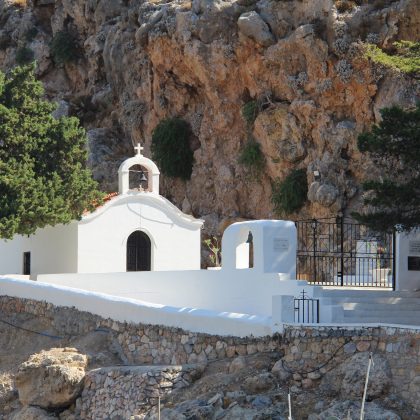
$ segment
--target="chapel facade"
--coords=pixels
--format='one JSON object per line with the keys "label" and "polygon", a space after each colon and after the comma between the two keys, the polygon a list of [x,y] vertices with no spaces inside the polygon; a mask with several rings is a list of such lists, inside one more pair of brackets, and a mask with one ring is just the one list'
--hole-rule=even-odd
{"label": "chapel facade", "polygon": [[93,212],[84,215],[80,221],[74,221],[67,225],[60,225],[39,229],[30,237],[18,235],[11,240],[0,240],[0,275],[17,274],[30,276],[34,278],[39,274],[64,273],[93,273],[139,271],[200,270],[200,249],[202,221],[184,213],[159,194],[159,170],[155,163],[142,154],[143,148],[138,144],[135,148],[136,154],[122,163],[118,171],[119,187],[118,193],[108,195],[108,200]]}

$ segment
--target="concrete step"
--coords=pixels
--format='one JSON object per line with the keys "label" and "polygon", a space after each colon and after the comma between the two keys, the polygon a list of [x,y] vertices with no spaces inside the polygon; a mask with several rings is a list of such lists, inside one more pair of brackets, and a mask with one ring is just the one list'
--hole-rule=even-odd
{"label": "concrete step", "polygon": [[407,318],[401,319],[387,318],[383,319],[373,318],[365,318],[347,317],[343,319],[343,323],[348,324],[362,324],[360,325],[369,324],[389,324],[393,325],[394,324],[407,326],[411,326],[420,327],[420,320],[417,318]]}
{"label": "concrete step", "polygon": [[370,290],[372,289],[366,290],[326,290],[322,288],[318,288],[314,290],[314,296],[319,297],[333,297],[340,298],[345,297],[349,298],[364,297],[368,296],[371,297],[385,297],[396,296],[401,297],[396,295],[391,291],[384,291]]}
{"label": "concrete step", "polygon": [[420,312],[420,302],[416,302],[412,303],[404,302],[396,304],[380,303],[376,302],[345,302],[339,304],[346,310],[369,311],[375,311],[398,312]]}
{"label": "concrete step", "polygon": [[409,293],[411,292],[400,292],[389,290],[379,290],[367,289],[363,290],[357,289],[358,290],[348,289],[339,289],[341,290],[334,289],[316,288],[314,291],[314,297],[344,298],[356,298],[360,297],[365,298],[387,298],[391,297],[396,298],[420,298],[420,294],[417,292]]}
{"label": "concrete step", "polygon": [[358,311],[350,310],[344,310],[344,318],[347,319],[351,318],[356,319],[356,318],[361,320],[372,319],[383,322],[388,322],[392,320],[397,320],[401,321],[408,320],[416,320],[420,325],[420,311],[410,311],[399,313],[391,313],[388,311],[381,310],[377,311],[356,310]]}
{"label": "concrete step", "polygon": [[352,318],[344,318],[342,323],[349,324],[358,324],[362,325],[369,324],[385,324],[396,325],[407,326],[420,327],[420,323],[418,319],[406,319],[402,320],[388,319],[381,319],[381,320],[374,318],[367,318],[362,319]]}
{"label": "concrete step", "polygon": [[333,297],[324,298],[325,303],[335,304],[356,303],[364,304],[365,303],[379,304],[398,305],[412,304],[420,306],[420,299],[415,297],[410,298],[392,297]]}

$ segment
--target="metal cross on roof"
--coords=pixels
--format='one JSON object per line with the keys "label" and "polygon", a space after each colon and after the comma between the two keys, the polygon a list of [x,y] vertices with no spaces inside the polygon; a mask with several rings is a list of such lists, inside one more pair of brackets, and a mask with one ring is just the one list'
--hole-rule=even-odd
{"label": "metal cross on roof", "polygon": [[136,151],[137,152],[136,155],[141,156],[142,156],[142,153],[141,153],[144,148],[145,147],[142,147],[140,143],[137,143],[137,147],[136,145],[134,148]]}

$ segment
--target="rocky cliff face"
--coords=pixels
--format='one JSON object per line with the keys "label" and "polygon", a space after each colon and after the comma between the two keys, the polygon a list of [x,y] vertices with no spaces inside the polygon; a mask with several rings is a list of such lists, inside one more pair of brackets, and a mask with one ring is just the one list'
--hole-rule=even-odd
{"label": "rocky cliff face", "polygon": [[[176,116],[188,121],[193,132],[194,166],[191,181],[163,179],[162,193],[185,210],[206,219],[208,233],[216,233],[233,218],[274,218],[271,200],[271,184],[276,178],[283,179],[294,167],[307,170],[309,190],[307,203],[297,217],[334,215],[360,205],[359,183],[368,174],[379,174],[380,170],[359,154],[356,144],[357,134],[379,119],[379,109],[394,104],[409,106],[414,104],[419,93],[418,80],[373,65],[361,55],[359,41],[368,41],[382,47],[390,46],[395,40],[419,40],[420,4],[418,0],[382,1],[284,0],[228,0],[176,0],[167,2],[158,0],[35,0],[31,1],[1,0],[0,5],[0,65],[5,70],[15,64],[17,52],[24,48],[32,50],[38,63],[37,71],[49,97],[60,104],[58,113],[79,115],[89,134],[90,162],[98,179],[106,189],[116,189],[116,169],[121,159],[132,153],[132,144],[140,141],[146,144],[146,154],[150,154],[151,132],[161,119]],[[239,154],[250,135],[259,143],[266,159],[265,171],[259,178],[250,178],[245,168],[237,162]],[[78,45],[78,59],[62,65],[54,64],[49,47],[53,35],[63,30],[71,33]],[[258,101],[259,113],[250,128],[241,116],[241,106],[252,100]],[[320,180],[314,181],[313,170],[320,171]],[[346,2],[350,7],[337,7]]]}

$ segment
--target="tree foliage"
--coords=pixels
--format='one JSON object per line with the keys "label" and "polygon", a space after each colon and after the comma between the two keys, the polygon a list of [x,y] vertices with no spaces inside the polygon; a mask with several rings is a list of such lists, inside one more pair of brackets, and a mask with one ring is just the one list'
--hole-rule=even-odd
{"label": "tree foliage", "polygon": [[193,153],[190,147],[189,140],[191,133],[190,127],[186,121],[178,118],[169,118],[161,121],[155,128],[152,134],[152,142],[151,149],[153,157],[163,174],[169,177],[186,179],[190,179],[192,171],[193,161]]}
{"label": "tree foliage", "polygon": [[414,227],[420,226],[420,103],[415,109],[406,111],[398,107],[386,108],[381,111],[382,121],[369,132],[361,134],[358,139],[359,150],[369,154],[373,160],[381,169],[382,179],[367,180],[363,185],[366,195],[364,203],[367,207],[363,213],[353,213],[354,218],[378,231],[391,231],[395,226],[399,230],[409,230]]}
{"label": "tree foliage", "polygon": [[87,139],[84,129],[80,127],[78,119],[65,117],[56,120],[51,114],[55,106],[43,99],[44,92],[41,83],[36,80],[34,74],[34,64],[22,67],[17,67],[7,76],[0,72],[0,237],[11,238],[16,234],[32,234],[38,228],[61,223],[67,223],[74,219],[79,219],[85,209],[92,209],[94,201],[100,200],[101,194],[96,190],[97,186],[86,166],[87,152],[85,147]]}

